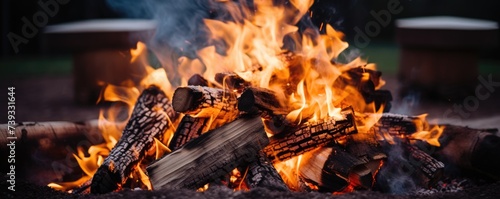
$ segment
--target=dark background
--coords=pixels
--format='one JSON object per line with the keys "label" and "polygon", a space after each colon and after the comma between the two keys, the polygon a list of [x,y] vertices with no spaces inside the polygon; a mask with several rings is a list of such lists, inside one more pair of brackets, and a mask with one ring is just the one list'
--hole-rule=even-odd
{"label": "dark background", "polygon": [[[419,16],[448,15],[490,20],[500,22],[500,1],[496,0],[400,0],[403,10],[400,14],[394,15],[389,26],[382,29],[382,32],[372,40],[387,41],[393,41],[394,33],[394,19]],[[348,40],[354,37],[354,27],[359,27],[363,29],[367,22],[375,19],[369,14],[371,10],[377,12],[381,10],[387,9],[387,4],[390,0],[316,0],[312,8],[314,14],[313,21],[317,24],[324,22],[330,23],[336,28],[346,33]],[[10,32],[21,34],[21,28],[23,24],[21,18],[26,16],[29,20],[36,12],[42,10],[37,2],[46,0],[2,0],[1,5],[1,57],[9,56],[38,55],[47,53],[47,48],[43,40],[43,35],[39,32],[34,38],[30,39],[28,44],[21,44],[19,53],[15,54],[6,36]],[[124,13],[117,12],[108,6],[106,0],[69,0],[68,4],[60,5],[60,11],[53,17],[49,17],[49,21],[48,25],[66,22],[89,19],[112,18],[122,17]],[[485,50],[482,54],[483,57],[499,59],[500,52],[499,48]]]}

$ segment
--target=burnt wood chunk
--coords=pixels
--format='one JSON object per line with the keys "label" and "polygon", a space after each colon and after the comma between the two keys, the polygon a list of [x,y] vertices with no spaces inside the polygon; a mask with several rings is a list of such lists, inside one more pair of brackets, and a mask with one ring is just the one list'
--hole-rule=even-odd
{"label": "burnt wood chunk", "polygon": [[152,185],[154,189],[172,188],[177,189],[181,188],[196,189],[229,173],[239,165],[247,164],[255,161],[255,157],[262,148],[268,144],[268,139],[265,133],[261,118],[256,117],[254,118],[240,118],[221,127],[208,132],[189,142],[182,147],[167,155],[150,165],[147,169]]}
{"label": "burnt wood chunk", "polygon": [[409,163],[419,168],[422,173],[429,179],[426,183],[426,185],[431,185],[435,184],[439,180],[440,180],[443,174],[444,164],[423,151],[414,146],[408,145],[407,144],[406,149],[409,155]]}
{"label": "burnt wood chunk", "polygon": [[194,117],[213,117],[214,115],[219,118],[231,121],[235,119],[238,112],[236,95],[232,92],[222,89],[198,86],[188,86],[186,87],[180,87],[176,89],[173,96],[172,105],[174,110],[180,112],[191,115]]}
{"label": "burnt wood chunk", "polygon": [[278,134],[270,138],[270,143],[264,150],[270,160],[274,162],[287,160],[288,159],[319,147],[325,146],[329,143],[335,142],[335,139],[343,137],[347,135],[357,133],[357,131],[354,120],[354,113],[351,108],[342,112],[343,116],[343,119],[336,120],[333,118],[329,118],[315,122],[307,122],[302,124],[286,134]]}
{"label": "burnt wood chunk", "polygon": [[383,113],[377,123],[371,127],[370,131],[376,134],[387,133],[394,136],[401,135],[409,135],[429,128],[429,124],[423,117],[419,116],[410,116],[398,114],[388,113]]}
{"label": "burnt wood chunk", "polygon": [[256,160],[249,164],[248,168],[248,172],[246,175],[245,181],[247,185],[250,189],[259,187],[264,188],[275,191],[289,191],[287,186],[271,162],[267,159],[266,155],[262,151],[258,153]]}
{"label": "burnt wood chunk", "polygon": [[206,125],[209,120],[209,118],[195,118],[189,115],[185,115],[180,122],[169,145],[169,149],[175,150],[187,143],[189,141],[200,136],[203,132],[204,129]]}
{"label": "burnt wood chunk", "polygon": [[115,190],[128,179],[128,177],[138,162],[145,158],[146,152],[154,143],[154,138],[161,140],[161,137],[167,128],[172,119],[176,117],[176,113],[172,108],[166,95],[158,87],[152,86],[142,92],[136,103],[130,119],[127,124],[120,139],[113,148],[93,177],[91,185],[91,193],[98,194],[110,192]]}

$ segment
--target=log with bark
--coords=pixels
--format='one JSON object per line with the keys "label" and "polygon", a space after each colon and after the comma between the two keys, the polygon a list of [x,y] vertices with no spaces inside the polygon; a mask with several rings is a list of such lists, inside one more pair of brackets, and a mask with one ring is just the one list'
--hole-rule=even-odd
{"label": "log with bark", "polygon": [[[91,120],[84,122],[65,122],[61,121],[47,122],[24,122],[13,125],[1,124],[0,127],[0,149],[7,148],[10,139],[14,138],[19,142],[37,142],[44,139],[53,142],[66,142],[69,140],[80,140],[77,138],[85,138],[89,140],[97,140],[104,141],[99,130],[98,120]],[[9,129],[13,130],[11,134]],[[12,128],[8,128],[9,125]]]}
{"label": "log with bark", "polygon": [[182,147],[167,155],[150,165],[147,169],[152,185],[154,189],[173,188],[183,188],[196,189],[229,173],[239,165],[246,164],[255,161],[255,157],[262,148],[268,144],[268,139],[264,131],[261,118],[241,118],[208,132],[189,142]]}
{"label": "log with bark", "polygon": [[[196,138],[204,132],[206,132],[207,124],[211,118],[197,117],[193,117],[189,115],[184,115],[180,122],[168,147],[173,150],[175,150],[182,146],[192,139]],[[212,87],[214,85],[199,74],[195,74],[188,80],[188,85],[193,86],[207,86]]]}
{"label": "log with bark", "polygon": [[91,185],[91,193],[106,193],[115,190],[128,179],[129,174],[133,171],[133,169],[146,155],[146,151],[153,146],[155,137],[161,141],[161,137],[170,124],[173,119],[177,117],[176,113],[173,109],[165,93],[155,86],[151,86],[143,91],[136,103],[131,116],[124,130],[120,139],[113,148],[93,177]]}
{"label": "log with bark", "polygon": [[248,165],[247,172],[244,179],[247,185],[250,189],[259,187],[266,188],[270,190],[279,191],[289,191],[287,186],[271,162],[267,159],[266,154],[260,151],[257,156],[255,160]]}
{"label": "log with bark", "polygon": [[185,87],[180,87],[175,90],[172,101],[172,106],[175,111],[191,115],[194,117],[209,117],[222,119],[228,121],[234,120],[238,116],[237,104],[237,100],[236,96],[233,92],[226,90],[215,88],[196,86],[189,86]]}
{"label": "log with bark", "polygon": [[378,135],[387,134],[393,136],[405,136],[421,131],[429,129],[429,123],[425,119],[425,115],[417,116],[410,116],[398,114],[388,113],[384,113],[382,114],[371,114],[370,117],[374,117],[379,118],[375,124],[371,127],[368,133],[373,133],[374,135]]}
{"label": "log with bark", "polygon": [[215,81],[221,85],[225,88],[232,90],[235,90],[240,92],[245,88],[251,85],[250,84],[250,83],[246,81],[235,73],[217,73],[215,76]]}
{"label": "log with bark", "polygon": [[444,164],[412,145],[404,139],[400,140],[399,139],[394,143],[390,144],[386,143],[382,145],[388,155],[387,161],[385,161],[376,178],[376,189],[386,192],[395,193],[404,193],[415,189],[418,187],[432,187],[441,179],[443,172]]}
{"label": "log with bark", "polygon": [[416,141],[414,145],[423,151],[431,155],[446,164],[445,173],[446,176],[460,176],[464,175],[484,178],[482,179],[500,180],[500,159],[496,157],[500,157],[500,136],[497,135],[498,129],[475,129],[466,127],[451,125],[444,125],[444,130],[439,139],[440,145],[439,147],[433,146],[426,142]]}
{"label": "log with bark", "polygon": [[283,161],[319,147],[325,146],[329,143],[333,143],[337,139],[357,132],[354,119],[354,113],[352,109],[347,109],[342,112],[343,119],[336,120],[333,118],[329,118],[315,122],[307,122],[293,128],[287,133],[277,134],[270,138],[270,143],[264,150],[270,160],[273,162]]}

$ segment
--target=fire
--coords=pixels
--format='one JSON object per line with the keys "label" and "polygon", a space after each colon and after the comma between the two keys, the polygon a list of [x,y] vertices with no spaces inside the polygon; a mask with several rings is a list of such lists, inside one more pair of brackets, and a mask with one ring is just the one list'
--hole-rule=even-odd
{"label": "fire", "polygon": [[[198,50],[195,57],[182,56],[172,62],[177,64],[180,85],[187,85],[187,81],[193,74],[201,74],[206,79],[214,83],[215,73],[230,72],[237,74],[252,85],[275,91],[280,98],[280,102],[291,109],[286,117],[290,122],[301,123],[307,121],[316,121],[327,118],[342,119],[341,108],[352,105],[357,113],[369,115],[360,119],[358,128],[361,133],[366,132],[381,118],[373,115],[381,114],[384,107],[375,108],[374,103],[366,103],[358,89],[350,85],[341,89],[337,83],[338,78],[350,79],[342,76],[344,72],[363,65],[363,70],[374,70],[376,65],[367,63],[359,57],[344,63],[337,61],[339,55],[349,47],[342,32],[337,31],[331,26],[322,24],[323,34],[311,27],[301,31],[296,25],[308,11],[314,0],[290,0],[291,5],[274,5],[273,1],[265,0],[254,1],[256,11],[233,5],[233,1],[220,1],[229,11],[235,21],[224,21],[205,19],[204,22],[210,35],[209,45]],[[131,62],[140,63],[150,73],[137,85],[126,87],[118,85],[107,85],[102,94],[102,100],[120,103],[101,112],[99,117],[104,143],[89,148],[86,153],[81,148],[74,156],[85,174],[82,178],[70,183],[50,183],[51,188],[66,191],[75,188],[89,180],[120,137],[126,122],[141,91],[149,85],[158,85],[171,100],[174,88],[163,68],[155,69],[148,65],[146,57],[147,48],[145,44],[138,43],[137,48],[130,51]],[[299,171],[302,159],[302,155],[274,165],[290,188],[297,190],[300,182]],[[430,144],[439,146],[438,139],[443,129],[437,126],[431,129],[423,129],[407,138],[425,140]],[[171,140],[177,124],[173,123],[161,140],[155,140],[154,152],[157,158],[171,151],[166,146]],[[152,188],[139,163],[132,176],[139,176],[134,179],[148,189]],[[382,138],[393,142],[393,135],[383,133]],[[370,77],[368,73],[364,73],[360,81],[368,81]],[[355,187],[351,185],[341,192],[351,192]],[[382,80],[376,85],[377,89],[385,84]],[[209,185],[205,185],[200,191],[206,190]],[[243,189],[240,183],[239,190]]]}
{"label": "fire", "polygon": [[[171,96],[173,91],[170,83],[163,68],[153,69],[148,63],[146,57],[147,49],[145,43],[139,42],[136,49],[130,49],[131,62],[138,62],[150,73],[137,86],[129,87],[130,82],[124,82],[123,85],[107,85],[103,90],[100,100],[110,102],[115,102],[108,108],[102,109],[99,114],[99,126],[104,142],[100,144],[89,147],[86,152],[83,148],[77,148],[77,154],[73,154],[84,174],[81,178],[73,182],[51,183],[48,186],[57,190],[66,191],[70,191],[91,180],[92,177],[119,139],[124,128],[131,114],[136,101],[142,90],[150,85],[156,85]],[[164,140],[155,140],[154,148],[151,153],[156,154],[156,159],[171,151],[166,145],[173,135],[175,124],[165,132]],[[139,164],[134,168],[135,172],[131,174],[137,183],[148,189],[152,189],[149,179]]]}

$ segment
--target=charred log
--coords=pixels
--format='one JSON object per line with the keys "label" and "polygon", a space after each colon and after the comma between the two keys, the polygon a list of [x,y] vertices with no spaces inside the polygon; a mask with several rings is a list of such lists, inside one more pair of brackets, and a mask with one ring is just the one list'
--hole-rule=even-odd
{"label": "charred log", "polygon": [[221,85],[225,88],[232,90],[236,90],[241,91],[246,87],[250,85],[250,83],[246,81],[235,73],[217,73],[215,76],[215,81]]}
{"label": "charred log", "polygon": [[255,157],[262,148],[268,143],[268,139],[264,131],[260,118],[240,118],[217,129],[210,131],[191,141],[182,147],[150,165],[147,169],[152,184],[155,189],[170,188],[185,188],[196,189],[229,173],[239,165],[246,164],[255,161]]}
{"label": "charred log", "polygon": [[203,132],[204,128],[205,128],[207,123],[209,120],[209,118],[195,118],[191,116],[187,115],[185,115],[180,122],[174,134],[174,136],[170,142],[169,147],[170,149],[175,150],[179,148],[185,144],[189,141],[200,136]]}
{"label": "charred log", "polygon": [[177,116],[164,92],[157,87],[153,86],[141,92],[130,119],[127,124],[120,139],[94,175],[91,184],[91,192],[97,194],[110,192],[116,189],[127,180],[129,175],[132,171],[136,164],[145,158],[146,151],[154,144],[154,138],[161,140],[161,137],[167,128],[171,120]]}
{"label": "charred log", "polygon": [[192,115],[196,117],[212,117],[215,115],[219,118],[231,121],[235,119],[238,113],[237,106],[237,102],[236,95],[229,91],[221,89],[207,87],[195,86],[189,86],[185,87],[180,87],[176,89],[173,96],[172,105],[174,110],[180,112]]}
{"label": "charred log", "polygon": [[290,109],[283,105],[279,100],[278,95],[274,93],[274,91],[268,89],[253,87],[247,87],[243,92],[238,100],[238,108],[240,111],[251,112],[265,112],[262,114],[266,116],[279,115],[285,115],[289,113]]}
{"label": "charred log", "polygon": [[[484,179],[500,180],[500,159],[495,157],[500,157],[500,137],[495,133],[499,130],[493,129],[474,129],[465,127],[450,125],[445,125],[443,133],[439,139],[441,146],[439,147],[432,146],[425,142],[416,142],[415,146],[443,162],[447,165],[445,172],[447,176],[454,176],[465,175],[477,177],[479,176]],[[455,172],[460,170],[460,173]]]}
{"label": "charred log", "polygon": [[394,136],[405,135],[409,135],[429,128],[429,125],[423,116],[411,116],[396,114],[389,113],[385,113],[381,115],[379,119],[376,124],[371,127],[370,131],[376,135],[384,134],[385,133]]}
{"label": "charred log", "polygon": [[249,164],[248,169],[245,180],[246,183],[249,188],[255,188],[259,187],[266,188],[270,190],[279,191],[289,191],[287,186],[271,162],[267,158],[265,154],[262,151],[258,153],[256,160]]}
{"label": "charred log", "polygon": [[270,138],[270,143],[264,150],[270,160],[274,162],[287,160],[288,159],[319,147],[324,146],[329,143],[335,142],[335,139],[358,132],[357,131],[354,121],[354,114],[351,108],[342,112],[344,118],[339,120],[331,118],[316,122],[307,122],[302,124],[298,127],[286,134],[279,134]]}

